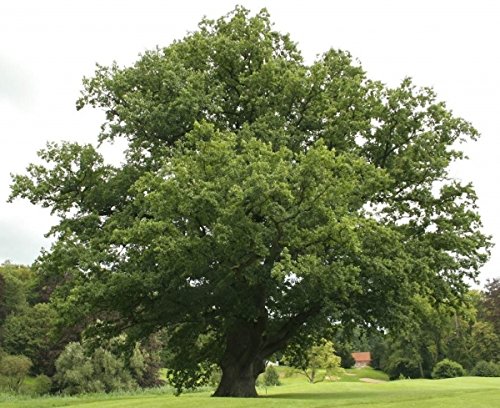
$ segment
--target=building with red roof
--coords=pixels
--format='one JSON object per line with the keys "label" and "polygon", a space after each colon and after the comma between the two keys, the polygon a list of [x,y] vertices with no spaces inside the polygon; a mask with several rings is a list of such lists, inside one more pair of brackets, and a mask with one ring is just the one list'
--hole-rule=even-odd
{"label": "building with red roof", "polygon": [[356,368],[369,366],[371,362],[371,353],[369,352],[353,352],[352,355],[355,361],[355,366]]}

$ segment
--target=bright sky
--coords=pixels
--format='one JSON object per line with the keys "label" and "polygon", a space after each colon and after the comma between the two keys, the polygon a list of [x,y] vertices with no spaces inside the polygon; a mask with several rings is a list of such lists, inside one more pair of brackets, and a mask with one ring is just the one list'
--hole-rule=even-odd
{"label": "bright sky", "polygon": [[[217,18],[233,9],[237,0],[184,0],[177,2],[154,0],[43,0],[2,0],[0,5],[0,262],[8,260],[31,265],[42,247],[51,245],[43,236],[54,221],[47,211],[18,200],[11,204],[5,203],[9,193],[10,173],[21,173],[47,141],[70,140],[94,142],[103,116],[88,109],[77,112],[75,106],[83,77],[92,75],[96,61],[106,65],[115,60],[122,66],[132,63],[140,52],[158,46],[165,46],[194,30],[202,16]],[[464,147],[471,160],[454,167],[455,176],[475,184],[485,231],[497,241],[500,237],[500,217],[497,213],[500,199],[500,165],[498,160],[500,128],[500,2],[496,0],[411,0],[287,0],[239,0],[241,4],[255,12],[266,6],[278,30],[290,33],[308,61],[330,48],[349,50],[360,61],[370,77],[395,86],[404,76],[412,76],[417,85],[434,87],[439,96],[457,114],[472,122],[482,135],[478,143]],[[500,244],[481,273],[481,281],[500,276]]]}

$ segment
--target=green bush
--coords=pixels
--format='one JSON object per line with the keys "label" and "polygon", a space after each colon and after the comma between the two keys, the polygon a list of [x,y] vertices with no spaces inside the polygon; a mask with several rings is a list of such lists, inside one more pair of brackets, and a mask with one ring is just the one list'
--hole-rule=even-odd
{"label": "green bush", "polygon": [[51,389],[52,385],[52,383],[51,379],[47,376],[42,374],[35,377],[32,387],[32,393],[38,395],[44,395],[49,393]]}
{"label": "green bush", "polygon": [[93,376],[99,380],[102,384],[105,392],[124,390],[130,390],[135,389],[137,385],[132,378],[131,374],[125,369],[124,362],[107,350],[98,347],[94,352],[91,358],[93,369]]}
{"label": "green bush", "polygon": [[84,350],[81,344],[73,342],[68,344],[56,361],[56,373],[53,378],[56,385],[60,391],[69,394],[74,394],[96,392],[100,392],[104,391],[104,387],[102,383],[94,377],[94,373],[92,363],[89,358],[85,355]]}
{"label": "green bush", "polygon": [[0,376],[2,376],[2,382],[9,391],[15,392],[19,392],[28,373],[32,365],[32,363],[30,359],[22,355],[4,355],[0,363]]}
{"label": "green bush", "polygon": [[277,371],[274,366],[270,365],[266,369],[263,376],[263,382],[266,387],[271,386],[277,386],[281,385],[278,372]]}
{"label": "green bush", "polygon": [[414,358],[408,357],[403,357],[398,353],[394,353],[389,355],[385,362],[383,370],[389,375],[390,380],[397,380],[402,378],[420,378],[421,375],[418,363]]}
{"label": "green bush", "polygon": [[91,357],[85,356],[85,351],[82,345],[78,343],[69,343],[56,361],[56,372],[54,380],[58,388],[63,392],[69,394],[73,394],[99,392],[109,392],[119,390],[127,390],[136,388],[136,384],[133,380],[129,372],[125,370],[123,362],[108,351],[101,348],[95,350]]}
{"label": "green bush", "polygon": [[133,378],[141,388],[159,387],[166,383],[160,379],[160,370],[162,367],[161,354],[160,354],[163,348],[163,344],[159,333],[155,333],[141,344],[137,343],[129,360],[129,367]]}
{"label": "green bush", "polygon": [[436,379],[451,378],[464,376],[465,372],[462,366],[458,363],[454,361],[448,359],[444,359],[436,364],[432,372],[432,377]]}
{"label": "green bush", "polygon": [[474,367],[471,371],[471,375],[475,376],[484,377],[500,377],[500,365],[493,362],[479,361]]}

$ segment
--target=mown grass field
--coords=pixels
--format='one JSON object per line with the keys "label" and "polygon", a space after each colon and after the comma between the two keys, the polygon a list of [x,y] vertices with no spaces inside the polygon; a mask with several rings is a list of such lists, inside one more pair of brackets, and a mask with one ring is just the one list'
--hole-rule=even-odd
{"label": "mown grass field", "polygon": [[0,396],[0,408],[46,408],[50,407],[97,408],[180,408],[197,407],[208,408],[251,407],[276,408],[333,408],[338,407],[361,408],[373,407],[444,408],[491,408],[500,407],[500,378],[489,378],[467,377],[442,380],[406,380],[373,384],[361,382],[359,378],[370,377],[381,380],[384,374],[367,371],[352,371],[338,381],[309,384],[297,376],[283,379],[283,386],[268,388],[259,388],[261,397],[257,399],[241,399],[211,398],[209,391],[186,394],[176,397],[170,394],[158,394],[150,393],[131,395],[93,395],[77,397],[49,397],[28,399],[21,397]]}

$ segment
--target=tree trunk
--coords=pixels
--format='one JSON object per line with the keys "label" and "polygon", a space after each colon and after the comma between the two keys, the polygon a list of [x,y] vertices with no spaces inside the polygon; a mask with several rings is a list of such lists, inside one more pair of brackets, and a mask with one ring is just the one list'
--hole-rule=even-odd
{"label": "tree trunk", "polygon": [[265,333],[267,321],[266,309],[262,300],[263,313],[257,320],[251,323],[243,321],[238,322],[226,337],[226,347],[223,358],[220,364],[222,371],[221,381],[213,396],[218,397],[258,397],[254,384],[259,374],[265,371],[265,359],[286,346],[288,339],[292,337],[300,326],[309,318],[319,312],[321,308],[320,304],[315,304],[310,308],[284,322],[282,326],[271,335]]}
{"label": "tree trunk", "polygon": [[264,371],[265,365],[263,361],[259,361],[257,359],[249,364],[239,364],[235,361],[234,364],[226,364],[222,368],[222,377],[219,385],[213,396],[218,397],[241,397],[245,398],[258,396],[256,389],[256,380],[259,374]]}
{"label": "tree trunk", "polygon": [[223,359],[221,362],[222,376],[221,381],[213,396],[220,397],[258,397],[255,386],[256,380],[259,374],[265,370],[265,361],[259,353],[262,345],[262,328],[257,324],[241,324],[227,336],[226,343],[226,348]]}
{"label": "tree trunk", "polygon": [[419,369],[421,378],[425,378],[422,362],[420,360],[418,364],[419,365]]}

